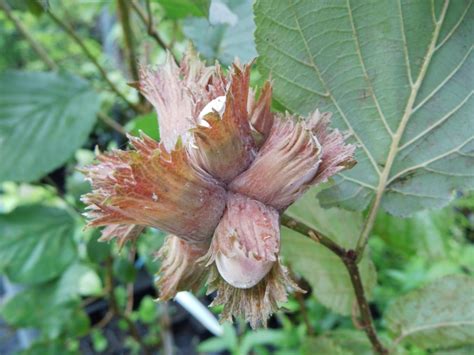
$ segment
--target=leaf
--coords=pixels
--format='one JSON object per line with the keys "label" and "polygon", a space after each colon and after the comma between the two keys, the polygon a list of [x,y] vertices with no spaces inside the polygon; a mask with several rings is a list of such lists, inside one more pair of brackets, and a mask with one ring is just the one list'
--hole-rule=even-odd
{"label": "leaf", "polygon": [[308,337],[303,344],[303,354],[314,354],[316,348],[321,354],[342,355],[372,355],[373,353],[371,345],[366,335],[361,331],[357,331],[344,329],[324,333],[323,335],[316,337]]}
{"label": "leaf", "polygon": [[81,354],[76,350],[71,350],[68,346],[66,341],[62,339],[55,339],[50,341],[42,341],[33,343],[30,347],[24,350],[19,353],[21,355],[46,355],[44,354],[51,355],[76,355]]}
{"label": "leaf", "polygon": [[146,296],[141,300],[138,312],[138,316],[141,322],[145,324],[151,324],[156,321],[158,315],[157,308],[157,304],[153,299],[153,298],[149,296]]}
{"label": "leaf", "polygon": [[167,0],[154,0],[162,6],[165,11],[167,17],[174,20],[191,16],[196,16],[207,17],[209,14],[209,9],[211,0],[175,0],[171,1]]}
{"label": "leaf", "polygon": [[271,345],[279,345],[284,344],[287,340],[288,336],[283,330],[267,329],[259,329],[245,334],[243,338],[239,349],[241,354],[250,354],[252,349],[257,346],[266,344]]}
{"label": "leaf", "polygon": [[0,75],[0,162],[0,182],[8,180],[26,182],[35,181],[65,163],[86,140],[93,127],[99,107],[98,95],[91,90],[87,82],[75,76],[65,73],[17,72],[7,72]]}
{"label": "leaf", "polygon": [[[287,228],[282,228],[282,244],[281,251],[285,261],[308,281],[313,289],[314,296],[325,306],[340,314],[350,315],[355,301],[355,297],[349,275],[341,259],[323,246]],[[315,198],[316,190],[310,190],[297,202],[288,209],[287,214],[294,217],[326,235],[347,249],[355,246],[362,223],[361,215],[356,212],[345,211],[336,208],[326,209],[321,208]],[[369,296],[376,282],[376,274],[374,266],[366,255],[359,265],[363,283]]]}
{"label": "leaf", "polygon": [[474,278],[463,275],[452,275],[441,278],[423,288],[411,292],[395,301],[386,312],[385,319],[387,325],[397,338],[395,342],[407,341],[419,347],[426,348],[446,348],[474,344],[474,305],[473,300]]}
{"label": "leaf", "polygon": [[439,211],[423,211],[415,213],[412,217],[404,219],[397,218],[384,213],[379,213],[372,233],[378,235],[391,247],[397,251],[403,251],[408,254],[422,256],[431,259],[438,259],[446,257],[448,252],[448,241],[452,237],[450,229],[454,227],[454,214],[452,208],[447,208]]}
{"label": "leaf", "polygon": [[334,126],[351,133],[352,141],[360,147],[356,152],[357,167],[336,176],[336,185],[320,194],[324,206],[340,205],[346,208],[364,210],[375,196],[375,212],[380,204],[386,211],[399,216],[406,216],[426,208],[439,208],[451,201],[453,189],[474,189],[474,131],[472,125],[474,106],[472,95],[473,82],[472,28],[473,10],[472,1],[385,1],[337,0],[333,1],[297,0],[282,1],[257,0],[255,4],[256,40],[260,68],[264,74],[273,76],[275,98],[290,110],[304,115],[318,107],[322,110],[333,112]]}
{"label": "leaf", "polygon": [[129,122],[125,127],[126,131],[135,136],[139,136],[141,130],[150,137],[158,141],[160,139],[157,116],[155,112],[147,114],[138,116]]}
{"label": "leaf", "polygon": [[80,334],[85,332],[88,325],[84,315],[81,310],[79,301],[83,287],[80,282],[87,273],[91,270],[81,264],[74,264],[62,274],[60,278],[44,283],[29,287],[18,293],[3,304],[0,310],[0,314],[9,325],[16,327],[32,327],[40,329],[42,333],[51,338],[56,337],[65,332]]}
{"label": "leaf", "polygon": [[39,205],[20,206],[7,215],[0,215],[0,271],[4,272],[12,282],[35,284],[50,280],[63,272],[77,257],[77,246],[73,239],[75,226],[73,218],[64,210],[37,204]]}
{"label": "leaf", "polygon": [[[237,56],[243,63],[251,60],[257,56],[252,36],[255,29],[252,13],[252,0],[228,0],[226,1],[220,1],[238,18],[229,22],[235,22],[235,25],[222,24],[212,25],[207,19],[197,18],[190,18],[185,20],[183,24],[183,32],[194,44],[199,52],[210,61],[217,59],[224,65],[230,65]],[[220,18],[219,14],[213,14],[211,11],[211,18]]]}

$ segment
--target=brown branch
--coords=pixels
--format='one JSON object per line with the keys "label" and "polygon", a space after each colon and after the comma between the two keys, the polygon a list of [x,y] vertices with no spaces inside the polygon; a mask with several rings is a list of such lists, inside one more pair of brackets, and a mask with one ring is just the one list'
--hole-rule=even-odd
{"label": "brown branch", "polygon": [[153,22],[153,18],[151,10],[151,5],[149,0],[146,1],[147,14],[143,9],[138,3],[137,1],[133,0],[130,3],[130,4],[146,27],[148,35],[153,38],[158,45],[163,49],[170,52],[176,62],[178,62],[177,58],[171,49],[171,47],[167,45],[156,30]]}
{"label": "brown branch", "polygon": [[124,37],[125,47],[125,51],[128,58],[129,69],[132,77],[133,81],[138,81],[139,77],[138,72],[137,56],[135,50],[133,38],[133,32],[130,23],[129,2],[124,0],[117,0],[118,13]]}
{"label": "brown branch", "polygon": [[323,245],[329,249],[338,256],[342,258],[346,255],[347,251],[329,238],[325,236],[319,232],[311,228],[304,223],[293,218],[283,213],[280,220],[281,224],[299,233],[304,235],[314,241]]}
{"label": "brown branch", "polygon": [[103,121],[106,125],[110,127],[119,133],[124,136],[126,136],[127,132],[124,127],[110,117],[106,114],[102,112],[100,112],[97,114],[100,120]]}
{"label": "brown branch", "polygon": [[79,36],[78,36],[70,25],[64,22],[57,16],[52,12],[48,9],[48,13],[51,19],[73,39],[87,57],[100,73],[102,77],[113,91],[130,107],[136,112],[142,113],[141,108],[136,104],[128,100],[125,96],[116,86],[111,80],[105,70],[100,64],[92,53],[87,47]]}
{"label": "brown branch", "polygon": [[8,18],[12,21],[16,28],[23,36],[31,46],[36,53],[49,69],[54,71],[58,70],[58,66],[49,56],[47,52],[31,35],[28,30],[18,18],[14,15],[12,10],[8,3],[4,0],[0,0],[0,7],[5,13]]}
{"label": "brown branch", "polygon": [[347,250],[342,247],[323,234],[308,226],[304,223],[286,215],[282,215],[281,220],[282,225],[300,233],[314,241],[323,245],[329,249],[341,259],[345,266],[349,274],[361,315],[361,324],[375,351],[379,354],[389,354],[378,338],[365,294],[357,262],[358,256],[356,252],[351,249]]}
{"label": "brown branch", "polygon": [[105,279],[106,285],[105,287],[108,292],[108,299],[110,303],[110,307],[113,314],[122,319],[127,323],[130,333],[130,334],[139,345],[140,345],[141,349],[145,355],[151,355],[151,352],[148,348],[140,334],[136,325],[132,319],[126,314],[121,310],[117,302],[114,291],[113,272],[113,260],[110,256],[106,261],[106,272]]}

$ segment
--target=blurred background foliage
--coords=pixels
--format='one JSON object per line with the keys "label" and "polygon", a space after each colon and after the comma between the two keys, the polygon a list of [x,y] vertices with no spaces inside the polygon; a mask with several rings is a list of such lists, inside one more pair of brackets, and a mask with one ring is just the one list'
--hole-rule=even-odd
{"label": "blurred background foliage", "polygon": [[[84,230],[83,207],[78,197],[90,189],[77,169],[93,161],[95,147],[103,150],[126,146],[125,133],[138,134],[140,129],[155,138],[159,138],[156,116],[148,103],[126,84],[137,80],[137,64],[157,64],[163,61],[167,49],[179,60],[190,41],[210,64],[217,60],[228,66],[236,56],[245,62],[257,56],[253,38],[254,24],[251,0],[154,0],[150,1],[126,0],[0,0],[0,139],[0,258],[0,272],[3,276],[1,292],[0,353],[50,354],[101,353],[112,354],[226,352],[233,354],[371,354],[371,348],[352,311],[354,296],[345,272],[334,258],[324,249],[286,231],[283,237],[283,256],[307,293],[292,296],[282,311],[271,319],[269,328],[251,331],[241,321],[235,326],[224,324],[222,336],[215,337],[175,302],[157,303],[153,280],[159,265],[154,256],[165,236],[159,230],[148,230],[135,246],[126,245],[120,252],[115,244],[98,243],[98,230]],[[389,345],[391,334],[382,315],[398,297],[447,275],[474,275],[474,194],[460,194],[452,205],[441,210],[420,212],[405,220],[379,212],[370,241],[370,257],[362,267],[364,282],[370,289],[372,312],[383,339]],[[315,203],[313,190],[289,211],[349,245],[363,220],[359,213],[324,210]],[[435,353],[421,342],[402,342],[398,352],[410,354]],[[263,78],[255,66],[252,75],[253,85],[260,86]],[[468,354],[472,348],[437,353]],[[199,300],[208,305],[210,299],[202,289]],[[308,258],[301,255],[305,250],[310,250]],[[346,213],[341,227],[341,213]]]}

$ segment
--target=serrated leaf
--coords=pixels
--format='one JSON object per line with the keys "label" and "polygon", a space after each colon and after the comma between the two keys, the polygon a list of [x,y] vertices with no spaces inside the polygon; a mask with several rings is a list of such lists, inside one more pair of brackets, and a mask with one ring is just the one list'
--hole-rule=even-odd
{"label": "serrated leaf", "polygon": [[422,288],[411,292],[395,301],[389,308],[385,315],[386,324],[396,337],[395,343],[406,341],[419,347],[433,349],[455,347],[474,343],[474,304],[473,300],[474,278],[463,275],[451,275],[442,278]]}
{"label": "serrated leaf", "polygon": [[99,107],[98,97],[84,80],[66,73],[16,72],[7,72],[0,75],[0,181],[16,181],[27,182],[36,180],[65,163],[86,140],[93,127]]}
{"label": "serrated leaf", "polygon": [[[313,289],[314,296],[325,306],[340,314],[347,315],[351,314],[355,300],[355,296],[349,275],[341,259],[325,247],[287,228],[282,228],[282,243],[281,252],[288,264],[308,281]],[[354,248],[362,225],[362,218],[359,213],[346,211],[335,208],[325,209],[320,207],[315,197],[316,190],[311,190],[287,210],[287,214],[304,222],[315,229],[320,231],[346,248]],[[373,265],[366,254],[359,265],[363,283],[369,296],[376,282],[376,273]]]}
{"label": "serrated leaf", "polygon": [[299,0],[281,1],[257,0],[255,5],[256,43],[260,57],[259,64],[264,74],[271,74],[274,81],[274,92],[277,100],[291,110],[304,115],[318,107],[334,113],[334,126],[351,133],[353,142],[359,146],[356,155],[359,164],[349,171],[339,174],[333,187],[322,192],[320,196],[325,205],[338,205],[352,209],[365,209],[373,198],[386,210],[395,215],[406,216],[423,209],[445,206],[451,199],[453,188],[474,189],[474,130],[472,124],[474,105],[472,94],[474,79],[472,47],[472,22],[474,11],[472,1],[387,1],[337,0],[333,1]]}
{"label": "serrated leaf", "polygon": [[77,246],[73,239],[75,226],[74,220],[65,210],[41,205],[20,206],[10,213],[5,215],[0,215],[0,271],[4,272],[12,282],[35,284],[50,280],[63,272],[77,257]]}
{"label": "serrated leaf", "polygon": [[[184,21],[183,28],[184,33],[193,43],[199,52],[209,61],[218,60],[225,65],[230,65],[237,56],[243,62],[249,61],[257,56],[252,36],[255,29],[255,25],[252,14],[252,0],[226,0],[228,1],[221,1],[237,18],[229,22],[235,22],[235,25],[223,24],[211,24],[208,19],[198,18],[189,18]],[[219,14],[213,15],[211,12],[211,17],[216,22],[215,18],[219,18]]]}

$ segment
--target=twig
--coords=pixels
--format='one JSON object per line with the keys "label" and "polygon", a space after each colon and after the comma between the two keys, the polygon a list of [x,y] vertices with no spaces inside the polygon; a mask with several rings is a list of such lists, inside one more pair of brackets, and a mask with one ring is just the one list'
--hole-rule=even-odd
{"label": "twig", "polygon": [[147,14],[143,9],[136,0],[129,1],[133,8],[145,26],[146,26],[148,35],[153,38],[160,47],[170,52],[176,62],[178,62],[177,58],[171,49],[164,41],[155,29],[151,9],[151,5],[149,0],[146,0],[146,4]]}
{"label": "twig", "polygon": [[131,335],[140,346],[142,351],[147,355],[151,355],[151,353],[141,336],[136,325],[132,319],[120,309],[117,302],[114,291],[113,282],[113,268],[112,264],[113,260],[110,256],[106,261],[106,289],[108,292],[108,297],[110,304],[111,309],[113,313],[118,317],[123,319],[127,324]]}
{"label": "twig", "polygon": [[388,350],[384,348],[384,347],[378,338],[368,304],[362,282],[357,262],[357,256],[354,250],[349,250],[346,257],[342,259],[349,273],[354,290],[361,315],[361,325],[369,338],[375,351],[380,354],[388,354]]}
{"label": "twig", "polygon": [[300,292],[295,292],[295,297],[300,307],[300,310],[305,324],[307,329],[307,334],[310,336],[314,335],[315,333],[314,327],[312,325],[308,316],[308,315],[303,294]]}
{"label": "twig", "polygon": [[0,8],[2,8],[8,18],[12,21],[16,28],[25,38],[29,43],[33,49],[49,69],[54,71],[58,70],[58,66],[49,56],[47,52],[32,36],[27,29],[18,18],[14,15],[12,10],[8,3],[4,0],[0,0]]}
{"label": "twig", "polygon": [[171,322],[168,310],[168,302],[163,302],[160,304],[161,314],[160,319],[161,331],[161,335],[163,347],[163,353],[166,355],[173,355],[174,342],[172,333],[170,331]]}
{"label": "twig", "polygon": [[[10,7],[4,0],[0,0],[0,6],[4,11],[9,19],[13,22],[18,30],[24,37],[48,68],[52,70],[58,70],[59,66],[49,57],[46,51],[39,42],[37,42],[18,18],[14,17]],[[119,133],[125,136],[127,133],[125,129],[117,122],[104,113],[100,112],[96,115],[107,125]]]}
{"label": "twig", "polygon": [[326,236],[303,223],[283,214],[281,218],[281,224],[306,236],[312,240],[323,245],[329,249],[341,259],[345,266],[349,274],[361,315],[361,324],[375,351],[379,354],[388,354],[388,351],[384,347],[378,338],[365,294],[357,262],[358,256],[355,250],[346,250]]}
{"label": "twig", "polygon": [[119,133],[125,136],[126,136],[127,132],[124,127],[110,117],[104,113],[103,112],[99,112],[98,115],[99,119],[101,120],[107,125]]}
{"label": "twig", "polygon": [[281,215],[281,224],[287,227],[304,235],[314,241],[323,245],[332,251],[337,255],[342,258],[346,255],[347,251],[329,238],[325,236],[319,232],[311,228],[305,224],[285,214]]}
{"label": "twig", "polygon": [[133,41],[133,34],[132,29],[130,24],[129,7],[129,2],[124,0],[117,0],[118,13],[122,27],[122,31],[124,36],[125,48],[126,53],[128,57],[129,68],[132,76],[133,81],[138,81],[139,76],[138,75],[137,54],[136,56],[135,47]]}
{"label": "twig", "polygon": [[103,67],[99,63],[95,57],[87,47],[82,40],[74,31],[70,25],[64,22],[52,12],[48,9],[48,13],[51,19],[69,35],[76,43],[80,47],[83,52],[97,69],[100,73],[103,78],[107,83],[112,90],[130,107],[136,112],[142,112],[141,108],[136,104],[128,100],[125,96],[116,86],[110,79],[107,73]]}
{"label": "twig", "polygon": [[[127,290],[127,302],[125,310],[125,314],[129,315],[133,310],[134,300],[134,282],[130,282],[126,284]],[[129,262],[133,264],[135,259],[136,253],[136,247],[134,243],[131,243],[131,246],[129,251],[128,258]]]}

